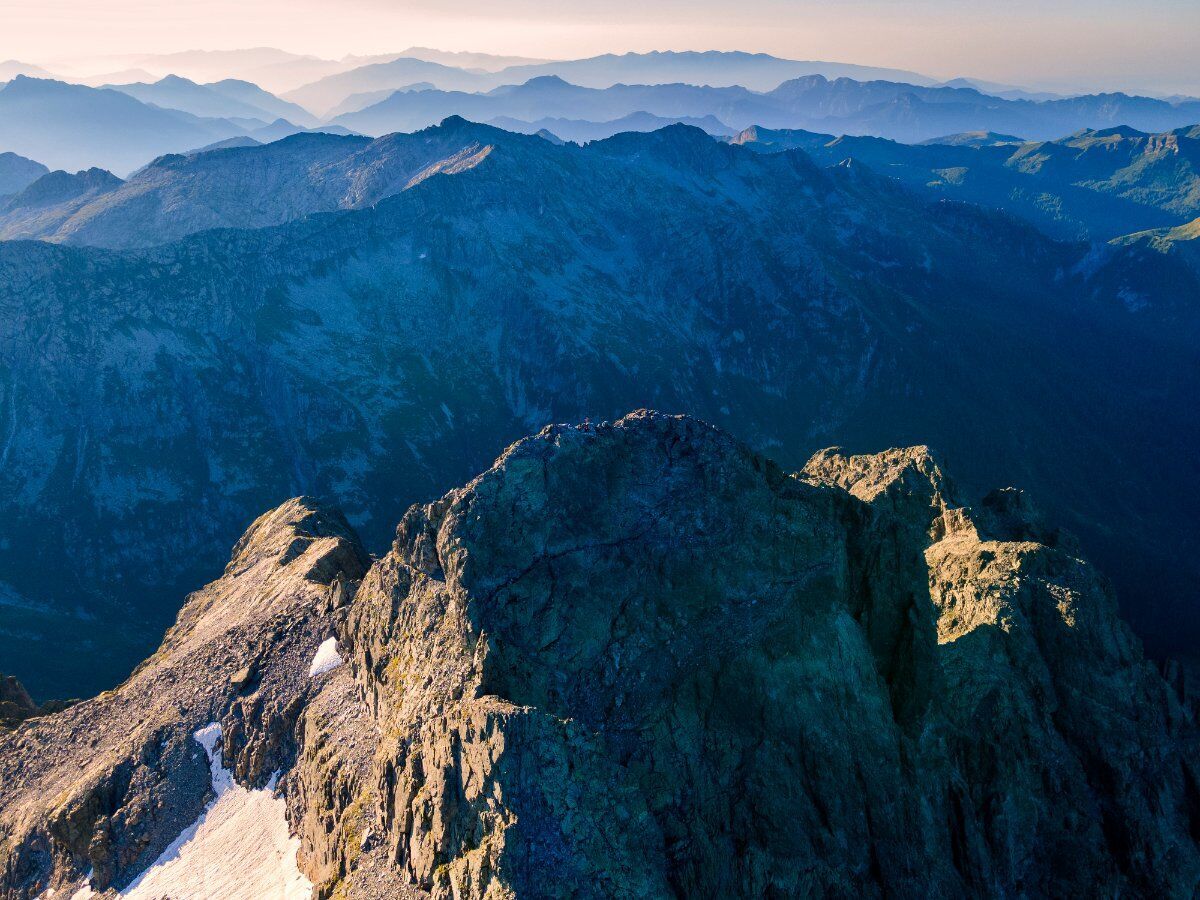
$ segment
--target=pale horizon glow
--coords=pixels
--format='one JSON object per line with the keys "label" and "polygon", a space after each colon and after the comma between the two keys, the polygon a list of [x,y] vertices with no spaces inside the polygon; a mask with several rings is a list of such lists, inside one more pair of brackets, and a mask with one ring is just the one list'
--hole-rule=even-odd
{"label": "pale horizon glow", "polygon": [[327,58],[397,52],[411,46],[560,59],[633,51],[697,49],[761,51],[793,59],[835,61],[907,69],[942,79],[964,76],[1051,90],[1121,90],[1160,94],[1200,93],[1200,62],[1194,48],[1200,32],[1200,4],[1192,0],[1145,0],[1135,6],[1121,0],[1017,0],[989,4],[951,0],[911,0],[901,3],[878,0],[639,0],[461,0],[451,7],[431,0],[179,0],[166,4],[147,0],[0,0],[0,58],[92,75],[127,68],[138,54],[270,47]]}

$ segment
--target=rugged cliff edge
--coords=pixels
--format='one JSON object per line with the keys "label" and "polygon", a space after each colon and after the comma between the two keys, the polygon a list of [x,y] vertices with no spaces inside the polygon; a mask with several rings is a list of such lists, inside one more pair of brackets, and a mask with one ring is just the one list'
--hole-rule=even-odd
{"label": "rugged cliff edge", "polygon": [[214,787],[197,741],[219,724],[222,756],[238,783],[285,796],[297,863],[319,897],[544,897],[1194,894],[1200,884],[1200,799],[1194,714],[1143,659],[1104,582],[1065,535],[1045,526],[1018,490],[999,490],[967,509],[924,447],[859,457],[825,450],[791,475],[694,419],[639,411],[613,424],[551,427],[512,446],[471,484],[405,514],[391,552],[370,566],[341,517],[297,500],[261,518],[238,546],[225,577],[191,597],[160,651],[118,690],[0,735],[0,898],[26,900],[53,888],[125,891],[204,810]]}

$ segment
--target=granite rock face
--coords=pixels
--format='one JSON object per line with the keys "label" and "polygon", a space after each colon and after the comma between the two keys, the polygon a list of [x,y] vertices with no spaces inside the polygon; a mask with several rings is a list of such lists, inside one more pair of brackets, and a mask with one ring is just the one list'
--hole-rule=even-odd
{"label": "granite rock face", "polygon": [[[1200,885],[1200,826],[1195,711],[1143,658],[1102,577],[1080,558],[1071,537],[1048,527],[1019,490],[999,490],[967,509],[932,454],[920,447],[861,457],[826,449],[792,475],[702,421],[641,411],[610,424],[550,427],[513,445],[475,481],[403,516],[391,551],[369,567],[340,521],[295,500],[254,525],[223,579],[191,598],[163,649],[117,692],[23,726],[0,742],[0,897],[25,899],[94,868],[96,889],[119,884],[147,860],[146,843],[171,839],[170,816],[187,821],[203,798],[184,760],[132,752],[128,737],[79,769],[80,745],[48,750],[48,740],[83,730],[81,718],[133,699],[152,676],[163,705],[137,711],[171,736],[205,720],[225,722],[238,780],[257,785],[276,767],[315,896],[377,898],[1193,895]],[[312,681],[294,675],[330,631],[347,663]],[[171,801],[139,831],[125,826],[147,782]],[[180,668],[183,645],[222,649],[224,667]],[[248,609],[235,642],[211,624]],[[247,665],[260,687],[232,689]],[[70,802],[45,802],[68,784]]]}

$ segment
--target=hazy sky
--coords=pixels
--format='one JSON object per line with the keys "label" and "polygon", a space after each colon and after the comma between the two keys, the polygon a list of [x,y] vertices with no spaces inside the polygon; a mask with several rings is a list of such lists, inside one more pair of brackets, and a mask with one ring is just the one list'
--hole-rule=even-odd
{"label": "hazy sky", "polygon": [[940,77],[963,75],[1044,86],[1200,92],[1200,0],[997,0],[991,3],[947,0],[593,0],[244,0],[0,0],[0,57],[35,62],[81,56],[269,46],[330,57],[394,51],[412,45],[562,58],[616,51],[662,49],[747,49],[802,59],[834,60],[908,68]]}

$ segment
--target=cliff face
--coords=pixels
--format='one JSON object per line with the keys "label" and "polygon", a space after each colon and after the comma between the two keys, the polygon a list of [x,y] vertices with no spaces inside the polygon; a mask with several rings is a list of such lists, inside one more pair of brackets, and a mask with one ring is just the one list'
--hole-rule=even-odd
{"label": "cliff face", "polygon": [[[0,898],[33,898],[49,884],[77,884],[90,866],[97,890],[132,878],[202,805],[206,792],[191,763],[120,740],[79,769],[80,754],[97,732],[81,725],[121,703],[173,748],[206,722],[223,723],[226,755],[239,782],[260,787],[279,768],[300,866],[321,897],[760,896],[839,895],[1191,895],[1200,883],[1195,722],[1117,618],[1110,590],[1064,535],[1046,526],[1019,491],[998,491],[968,509],[924,447],[859,457],[825,450],[793,476],[701,421],[640,412],[609,425],[553,426],[512,446],[483,476],[404,517],[391,551],[366,571],[352,538],[334,518],[293,502],[255,524],[223,579],[191,598],[163,649],[117,692],[26,725],[0,742],[4,782],[0,813]],[[331,632],[345,664],[307,679],[301,671]],[[163,803],[137,806],[145,783],[172,785]]]}

